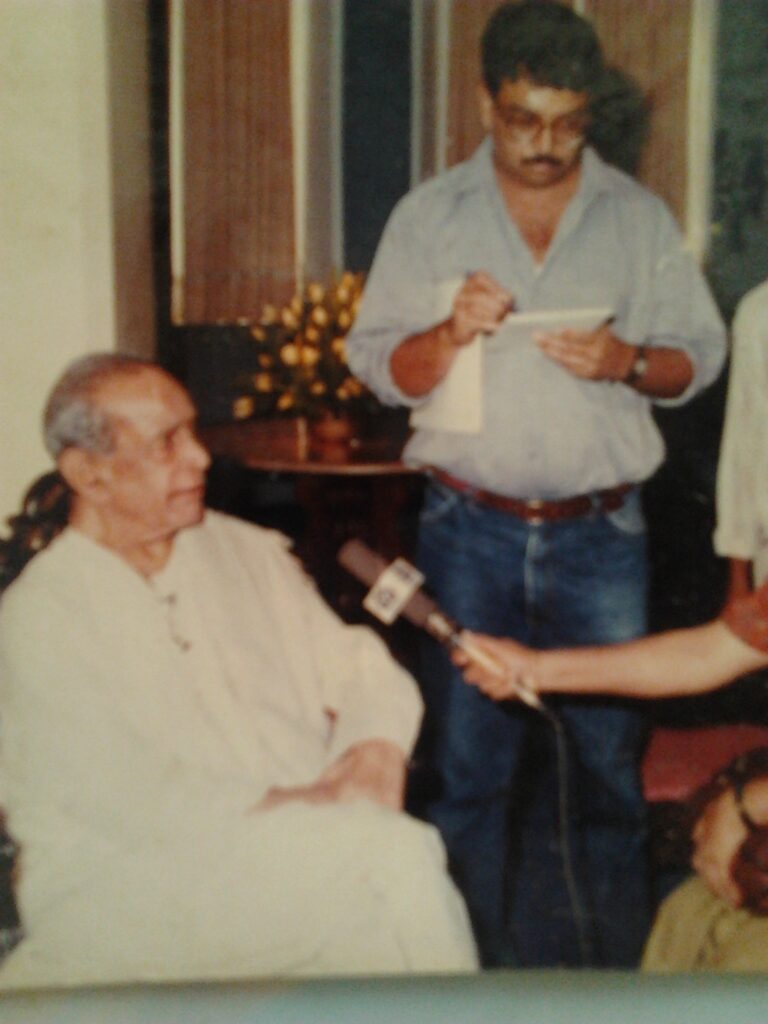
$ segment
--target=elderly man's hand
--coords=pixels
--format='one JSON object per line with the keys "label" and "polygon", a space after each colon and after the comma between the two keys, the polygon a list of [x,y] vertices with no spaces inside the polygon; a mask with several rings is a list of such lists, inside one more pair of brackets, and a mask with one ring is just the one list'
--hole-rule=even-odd
{"label": "elderly man's hand", "polygon": [[535,340],[541,351],[571,374],[582,379],[621,381],[626,378],[632,364],[635,352],[634,347],[618,339],[612,332],[609,325],[605,324],[596,330],[589,332],[566,329],[549,333],[536,333]]}
{"label": "elderly man's hand", "polygon": [[718,896],[734,907],[740,905],[742,898],[740,891],[732,876],[731,869],[735,854],[746,837],[747,831],[739,815],[733,791],[729,788],[708,803],[697,821],[693,831],[694,852],[692,858],[692,866],[712,891]]}
{"label": "elderly man's hand", "polygon": [[365,741],[350,747],[341,757],[328,767],[314,783],[304,786],[271,788],[257,806],[257,810],[267,810],[292,801],[302,801],[315,804],[350,801],[358,799],[367,799],[386,807],[398,810],[403,808],[406,770],[406,759],[402,749],[390,741],[377,739]]}

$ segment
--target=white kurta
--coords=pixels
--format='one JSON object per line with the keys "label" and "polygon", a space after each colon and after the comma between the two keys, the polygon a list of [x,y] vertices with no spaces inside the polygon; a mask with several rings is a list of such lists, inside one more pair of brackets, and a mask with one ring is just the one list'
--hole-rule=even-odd
{"label": "white kurta", "polygon": [[714,536],[714,546],[719,555],[753,561],[755,583],[759,585],[768,577],[768,282],[764,282],[746,295],[738,307],[733,324],[733,346],[725,420],[717,477],[717,526]]}
{"label": "white kurta", "polygon": [[445,872],[442,846],[432,828],[366,801],[326,806],[295,804],[270,811],[252,810],[269,786],[307,784],[352,743],[371,738],[391,739],[409,753],[419,724],[421,704],[414,684],[369,629],[344,626],[323,603],[277,534],[210,512],[202,525],[180,533],[167,566],[149,584],[118,557],[70,528],[33,560],[3,599],[0,622],[4,794],[10,830],[22,847],[18,897],[27,936],[0,971],[0,985],[91,983],[110,980],[471,969],[475,962],[465,911]]}

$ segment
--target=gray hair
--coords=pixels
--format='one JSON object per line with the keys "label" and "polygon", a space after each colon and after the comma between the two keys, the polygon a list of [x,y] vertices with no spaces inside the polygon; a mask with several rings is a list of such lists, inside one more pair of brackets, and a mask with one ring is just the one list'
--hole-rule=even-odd
{"label": "gray hair", "polygon": [[92,452],[106,454],[115,448],[115,424],[108,413],[94,400],[99,387],[109,379],[117,376],[137,374],[149,368],[158,369],[156,363],[131,355],[112,353],[96,353],[79,358],[68,367],[53,387],[46,404],[43,417],[44,442],[49,453],[55,460],[66,448],[75,447]]}

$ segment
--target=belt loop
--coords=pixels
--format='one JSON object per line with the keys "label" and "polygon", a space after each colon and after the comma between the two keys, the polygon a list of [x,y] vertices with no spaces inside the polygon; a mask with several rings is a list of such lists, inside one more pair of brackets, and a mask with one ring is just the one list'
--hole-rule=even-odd
{"label": "belt loop", "polygon": [[544,517],[541,513],[544,504],[541,499],[532,499],[525,503],[530,513],[526,518],[526,519],[529,524],[535,526],[542,525],[544,521]]}

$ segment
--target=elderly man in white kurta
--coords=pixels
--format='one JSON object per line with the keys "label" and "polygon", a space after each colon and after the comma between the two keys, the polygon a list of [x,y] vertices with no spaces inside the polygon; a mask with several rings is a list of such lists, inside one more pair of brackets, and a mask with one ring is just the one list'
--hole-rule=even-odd
{"label": "elderly man in white kurta", "polygon": [[170,376],[148,364],[108,355],[79,361],[55,389],[46,412],[48,445],[73,493],[69,525],[5,593],[0,609],[3,774],[9,829],[21,846],[18,898],[26,936],[0,969],[0,986],[164,979],[468,970],[477,966],[465,910],[445,871],[442,847],[434,831],[400,812],[406,762],[422,710],[413,683],[369,630],[345,626],[326,608],[278,535],[202,509],[207,455],[194,436],[194,410],[186,393]]}

